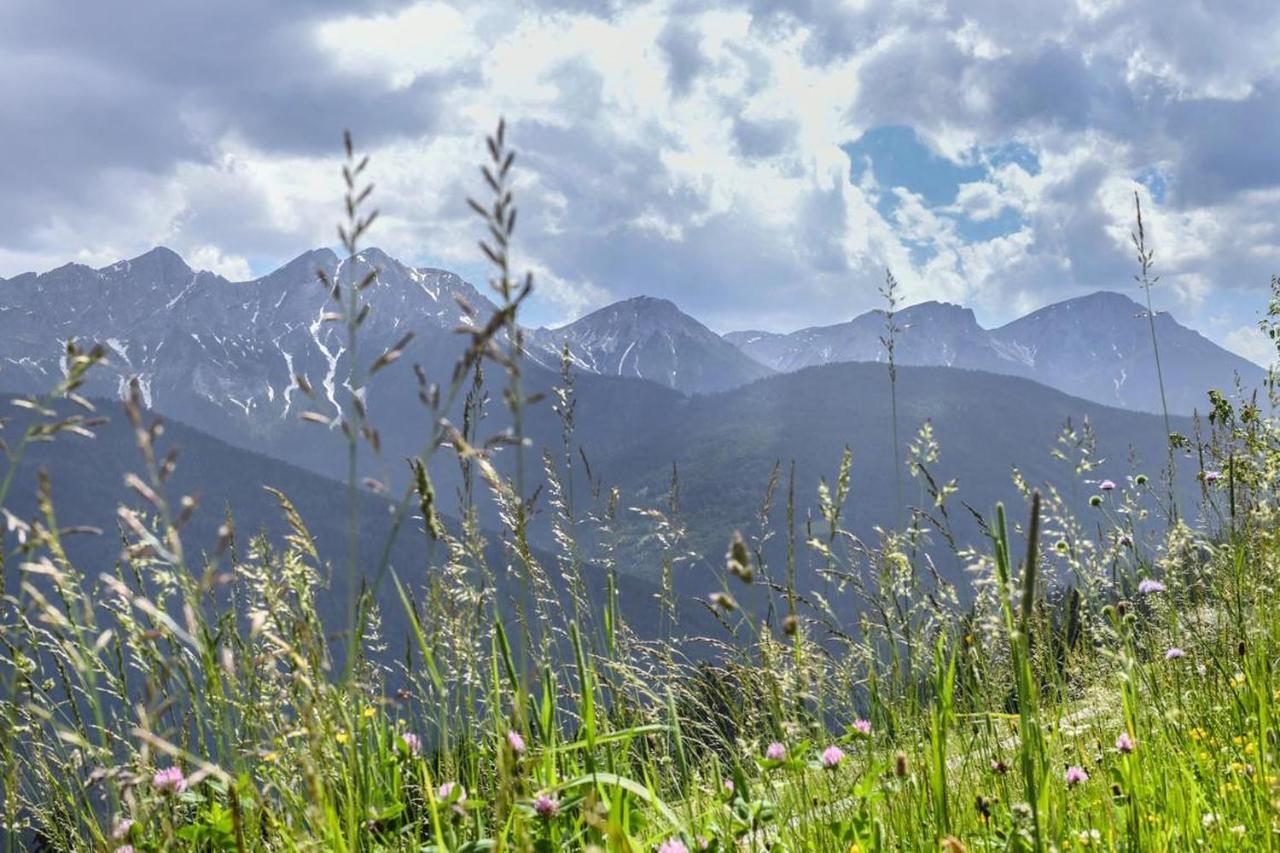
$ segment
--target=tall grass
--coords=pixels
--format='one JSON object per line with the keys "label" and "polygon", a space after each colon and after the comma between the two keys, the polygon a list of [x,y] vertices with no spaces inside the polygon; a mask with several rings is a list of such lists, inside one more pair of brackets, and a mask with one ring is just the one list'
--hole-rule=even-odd
{"label": "tall grass", "polygon": [[[1204,525],[1140,531],[1150,491],[1141,472],[1093,498],[1090,517],[1077,519],[1057,491],[1016,480],[1027,506],[973,510],[988,536],[975,548],[961,544],[950,521],[959,486],[932,473],[942,450],[927,426],[909,449],[910,468],[926,497],[906,528],[865,543],[846,528],[841,509],[854,483],[849,453],[816,498],[820,515],[800,529],[793,467],[785,493],[787,565],[775,568],[765,557],[780,468],[768,482],[756,531],[733,538],[707,602],[722,626],[710,656],[693,657],[673,602],[663,637],[643,642],[621,617],[616,583],[594,604],[579,585],[588,563],[614,574],[619,493],[593,480],[589,494],[574,491],[573,380],[567,365],[554,399],[565,432],[562,452],[543,456],[559,548],[554,558],[573,596],[566,607],[528,540],[523,458],[504,476],[498,457],[525,453],[519,311],[533,283],[512,273],[512,158],[502,126],[488,141],[483,216],[497,310],[469,327],[467,348],[445,390],[421,386],[432,421],[408,488],[393,505],[393,537],[414,523],[429,547],[426,579],[399,578],[389,569],[389,542],[369,567],[349,555],[347,625],[323,624],[325,556],[287,495],[276,494],[291,533],[277,541],[225,527],[218,546],[199,558],[182,541],[195,501],[169,492],[173,466],[160,425],[133,396],[126,406],[139,446],[139,470],[118,513],[123,550],[118,564],[92,577],[70,557],[50,482],[40,479],[36,518],[5,516],[2,555],[16,565],[17,587],[3,590],[0,753],[7,849],[38,842],[54,849],[615,850],[1181,849],[1273,846],[1276,829],[1280,550],[1275,490],[1280,424],[1220,395],[1201,452],[1230,473],[1207,483]],[[29,399],[0,490],[2,505],[28,443],[93,431],[77,386],[103,353],[70,350],[68,378],[46,399]],[[347,143],[345,244],[350,257],[369,224],[362,166]],[[355,376],[343,425],[348,443],[379,444],[355,391],[404,350],[402,342]],[[464,472],[459,521],[446,521],[428,473],[442,451]],[[362,286],[326,281],[339,306],[355,372]],[[511,431],[483,435],[486,372],[501,372]],[[681,544],[677,479],[666,511],[650,514],[674,572]],[[384,637],[375,592],[389,574],[411,636]],[[1068,429],[1058,452],[1082,483],[1093,464],[1088,437]],[[819,589],[799,588],[795,563],[805,549],[821,567]],[[477,508],[492,500],[505,529],[482,532]],[[966,589],[949,585],[934,562],[946,559],[964,570]],[[505,566],[490,566],[485,538],[501,537]],[[1211,511],[1229,488],[1232,525]],[[515,573],[515,587],[494,583],[502,572]]]}

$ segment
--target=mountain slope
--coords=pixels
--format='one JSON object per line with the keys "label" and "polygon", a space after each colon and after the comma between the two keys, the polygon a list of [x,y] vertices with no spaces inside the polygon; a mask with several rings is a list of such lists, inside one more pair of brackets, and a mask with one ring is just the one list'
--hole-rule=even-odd
{"label": "mountain slope", "polygon": [[[722,553],[735,529],[755,532],[769,477],[775,463],[795,462],[798,534],[803,543],[806,517],[820,528],[816,499],[819,477],[832,481],[845,446],[853,450],[852,489],[843,522],[869,544],[877,541],[876,527],[900,526],[904,517],[894,508],[895,480],[887,378],[882,364],[836,363],[775,376],[723,394],[690,398],[672,411],[670,426],[639,443],[597,461],[605,479],[619,483],[623,494],[640,506],[665,507],[673,463],[679,471],[681,513],[694,550],[710,557]],[[927,422],[940,446],[941,459],[928,467],[940,483],[955,478],[960,490],[950,504],[959,544],[982,544],[981,535],[960,502],[988,514],[998,500],[1015,507],[1023,501],[1010,478],[1014,464],[1032,485],[1051,483],[1091,529],[1098,523],[1106,530],[1116,519],[1089,507],[1087,500],[1104,477],[1123,483],[1128,473],[1145,473],[1158,484],[1165,458],[1164,428],[1160,416],[1122,410],[1079,399],[1027,380],[983,372],[947,368],[903,367],[899,371],[898,394],[906,499],[912,505],[929,507],[930,499],[906,470],[906,446]],[[1095,469],[1084,483],[1074,475],[1072,464],[1049,455],[1068,419],[1078,431],[1086,420],[1096,436]],[[1192,518],[1199,493],[1193,470],[1180,472],[1180,503]],[[692,594],[709,589],[710,565],[679,576],[679,589]],[[774,501],[770,517],[776,532],[786,527],[785,478]],[[934,535],[940,570],[953,580],[961,580],[955,560],[942,550],[942,538]],[[783,565],[785,536],[777,535],[766,547],[776,567]],[[801,574],[814,589],[816,565],[801,545]],[[1189,431],[1189,421],[1175,417],[1173,429]]]}
{"label": "mountain slope", "polygon": [[[1144,307],[1119,293],[1101,292],[1051,305],[995,330],[982,329],[969,309],[937,302],[923,303],[898,311],[895,360],[902,365],[960,367],[1024,377],[1092,401],[1148,412],[1161,410],[1148,322]],[[747,354],[781,372],[834,362],[885,361],[885,317],[883,311],[871,311],[845,323],[800,330],[789,334],[737,332],[724,336]],[[1157,313],[1156,322],[1170,411],[1186,414],[1203,405],[1208,388],[1231,389],[1238,373],[1247,387],[1259,386],[1265,371],[1179,324],[1168,313]]]}
{"label": "mountain slope", "polygon": [[[1007,359],[992,345],[987,332],[978,325],[972,310],[951,304],[931,301],[908,307],[896,313],[895,359],[904,364],[930,366],[953,366],[997,371]],[[810,328],[787,334],[756,332],[733,332],[724,337],[747,354],[779,371],[791,371],[832,362],[885,361],[886,355],[881,340],[886,335],[886,319],[883,311],[873,309],[845,323]]]}
{"label": "mountain slope", "polygon": [[[266,532],[277,543],[291,532],[275,497],[265,490],[268,485],[286,494],[312,533],[322,559],[334,562],[318,568],[329,581],[329,592],[319,598],[326,622],[338,631],[345,623],[346,584],[343,568],[347,508],[346,485],[267,456],[238,448],[180,423],[167,419],[160,448],[179,450],[178,465],[165,484],[171,501],[182,495],[197,495],[199,507],[183,530],[184,548],[199,571],[203,554],[211,554],[227,511],[232,511],[241,549],[251,536]],[[73,560],[91,578],[110,570],[122,553],[115,507],[122,504],[136,507],[145,515],[148,508],[124,483],[125,474],[144,471],[131,426],[117,405],[103,401],[99,410],[110,418],[90,440],[65,433],[54,442],[30,444],[19,466],[4,508],[22,520],[37,517],[36,487],[38,470],[48,472],[60,525],[96,527],[106,533],[67,537],[67,548]],[[411,520],[401,533],[391,554],[391,566],[411,590],[420,590],[427,580],[422,571],[429,565],[429,547],[418,520]],[[376,564],[391,526],[389,502],[366,492],[361,496],[360,565],[367,575]],[[657,587],[624,573],[617,578],[620,605],[635,630],[643,636],[659,625]],[[393,649],[403,649],[410,630],[392,583],[386,582],[380,589],[379,603],[383,634]],[[492,534],[485,554],[501,597],[523,596],[523,585],[513,573],[501,569],[511,561]],[[17,414],[1,434],[13,445],[28,416],[13,405],[11,396],[0,395],[0,411]],[[602,602],[606,586],[604,572],[591,564],[587,553],[583,571],[591,599]],[[560,595],[567,599],[564,580],[551,554],[534,553]],[[698,606],[682,607],[682,617],[696,630],[710,630],[714,624]],[[5,563],[5,589],[17,590],[20,560]],[[0,457],[0,475],[7,469]]]}
{"label": "mountain slope", "polygon": [[528,336],[531,349],[543,351],[542,363],[557,363],[563,346],[568,343],[570,358],[579,370],[603,375],[630,376],[647,379],[686,393],[704,393],[728,389],[770,374],[771,370],[753,359],[666,300],[642,296],[615,303],[559,328],[532,330]]}
{"label": "mountain slope", "polygon": [[[1162,410],[1152,349],[1150,324],[1145,307],[1121,294],[1101,292],[1045,307],[990,332],[992,341],[1009,357],[1018,359],[1037,381],[1086,398],[1141,411],[1157,412]],[[1196,332],[1179,324],[1167,312],[1157,312],[1154,321],[1170,411],[1185,413],[1206,408],[1206,389],[1232,390],[1237,373],[1247,388],[1260,388],[1265,373],[1260,367],[1219,347]]]}

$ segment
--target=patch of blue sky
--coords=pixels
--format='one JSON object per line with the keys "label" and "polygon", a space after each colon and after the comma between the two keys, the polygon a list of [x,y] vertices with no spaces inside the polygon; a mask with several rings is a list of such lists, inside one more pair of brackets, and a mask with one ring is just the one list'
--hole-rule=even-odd
{"label": "patch of blue sky", "polygon": [[861,184],[869,169],[881,191],[876,206],[883,217],[890,218],[899,198],[891,189],[899,186],[918,195],[930,209],[955,221],[958,234],[968,242],[984,241],[1015,232],[1025,225],[1025,218],[1015,211],[1007,208],[989,219],[977,220],[940,210],[954,203],[961,184],[987,180],[992,170],[1014,163],[1033,176],[1040,172],[1040,164],[1036,153],[1026,145],[1015,141],[972,150],[964,162],[957,162],[930,150],[910,126],[887,125],[869,129],[857,140],[842,146],[851,163],[850,179]]}
{"label": "patch of blue sky", "polygon": [[1168,180],[1164,173],[1154,166],[1149,166],[1134,176],[1135,180],[1147,187],[1153,200],[1157,203],[1164,203],[1168,188]]}
{"label": "patch of blue sky", "polygon": [[1027,218],[1013,208],[1005,207],[996,216],[985,219],[974,219],[963,216],[955,216],[956,232],[966,242],[984,242],[1014,233],[1022,229],[1028,222]]}

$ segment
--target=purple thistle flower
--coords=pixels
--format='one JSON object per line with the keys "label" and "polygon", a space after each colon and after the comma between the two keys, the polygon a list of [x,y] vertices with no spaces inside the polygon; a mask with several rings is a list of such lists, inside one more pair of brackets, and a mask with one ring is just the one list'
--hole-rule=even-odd
{"label": "purple thistle flower", "polygon": [[1171,647],[1166,651],[1164,656],[1166,661],[1171,661],[1180,659],[1185,656],[1185,652],[1180,647]]}
{"label": "purple thistle flower", "polygon": [[120,846],[116,849],[115,853],[136,853],[134,848],[132,844],[128,844]]}
{"label": "purple thistle flower", "polygon": [[1212,483],[1218,481],[1221,477],[1221,472],[1214,470],[1208,470],[1204,472],[1204,479],[1206,483]]}
{"label": "purple thistle flower", "polygon": [[860,735],[867,737],[871,736],[872,728],[870,721],[863,719],[858,719],[853,722],[852,727],[853,731]]}
{"label": "purple thistle flower", "polygon": [[786,747],[780,742],[775,741],[769,744],[765,751],[765,759],[772,761],[782,761],[786,759]]}
{"label": "purple thistle flower", "polygon": [[513,753],[517,756],[523,755],[526,750],[526,744],[521,734],[514,730],[509,730],[506,736],[506,740]]}
{"label": "purple thistle flower", "polygon": [[416,757],[420,754],[421,748],[421,740],[416,734],[406,732],[401,735],[401,740],[411,757]]}
{"label": "purple thistle flower", "polygon": [[689,853],[687,846],[681,840],[673,838],[663,842],[658,849],[658,853]]}
{"label": "purple thistle flower", "polygon": [[1115,744],[1116,748],[1120,753],[1129,754],[1135,750],[1136,744],[1127,732],[1122,732],[1117,738]]}
{"label": "purple thistle flower", "polygon": [[1109,479],[1104,479],[1099,484],[1099,489],[1106,492],[1113,491],[1116,487],[1116,483]]}
{"label": "purple thistle flower", "polygon": [[836,769],[845,757],[845,753],[837,745],[831,745],[822,752],[820,758],[823,768],[831,770]]}
{"label": "purple thistle flower", "polygon": [[534,802],[533,807],[535,812],[541,817],[545,819],[550,819],[555,817],[559,814],[560,804],[556,799],[544,794],[537,797]]}
{"label": "purple thistle flower", "polygon": [[1138,586],[1138,590],[1139,594],[1146,595],[1161,593],[1166,591],[1166,586],[1159,581],[1150,578],[1141,580]]}
{"label": "purple thistle flower", "polygon": [[117,821],[112,830],[111,839],[117,841],[124,840],[128,835],[135,822],[129,818],[124,818]]}
{"label": "purple thistle flower", "polygon": [[1088,773],[1081,766],[1070,766],[1066,771],[1064,777],[1066,783],[1068,787],[1073,787],[1078,784],[1088,781],[1089,777]]}
{"label": "purple thistle flower", "polygon": [[187,788],[187,781],[181,769],[174,765],[156,772],[151,779],[154,787],[164,792],[178,794],[183,793]]}

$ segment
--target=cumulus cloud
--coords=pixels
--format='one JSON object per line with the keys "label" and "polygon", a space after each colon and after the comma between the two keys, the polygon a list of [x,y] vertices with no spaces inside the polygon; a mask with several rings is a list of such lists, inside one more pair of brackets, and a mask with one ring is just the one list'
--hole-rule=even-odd
{"label": "cumulus cloud", "polygon": [[[1258,341],[1246,331],[1280,258],[1280,79],[1280,7],[1257,0],[1212,7],[1134,0],[1067,3],[957,0],[928,4],[802,0],[647,0],[643,2],[436,0],[138,1],[127,17],[106,5],[11,0],[0,11],[0,128],[9,144],[0,171],[11,201],[0,211],[0,276],[75,260],[104,263],[166,242],[196,264],[238,279],[334,239],[338,135],[349,126],[372,155],[381,220],[374,240],[393,255],[480,276],[465,195],[478,190],[475,167],[482,134],[503,114],[519,152],[519,257],[542,281],[531,321],[552,323],[638,292],[671,298],[721,331],[739,327],[786,329],[852,315],[876,304],[885,266],[893,267],[908,299],[940,298],[972,304],[988,324],[1083,291],[1132,288],[1133,192],[1140,192],[1163,280],[1156,299],[1191,321],[1213,306],[1208,332],[1248,357]],[[895,148],[850,153],[868,130],[905,126],[930,154],[905,172],[888,169]]]}

